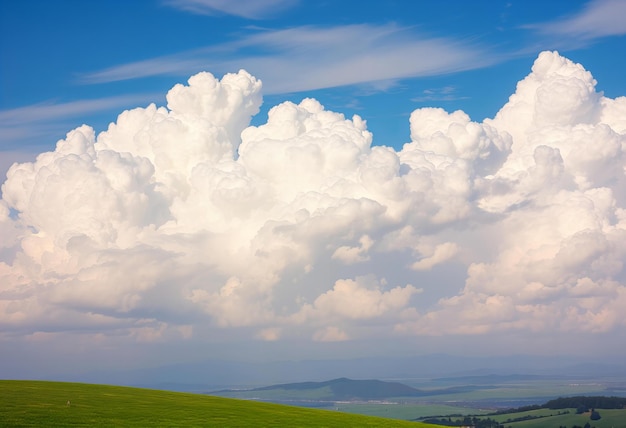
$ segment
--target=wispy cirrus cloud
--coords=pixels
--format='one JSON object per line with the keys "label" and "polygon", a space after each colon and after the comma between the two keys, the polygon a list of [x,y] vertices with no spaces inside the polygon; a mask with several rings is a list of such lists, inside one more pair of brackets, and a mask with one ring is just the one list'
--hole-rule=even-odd
{"label": "wispy cirrus cloud", "polygon": [[249,19],[263,19],[272,16],[289,8],[298,3],[298,0],[241,0],[237,1],[227,0],[164,0],[163,3],[169,6],[186,11],[191,13],[209,15],[224,14],[237,16]]}
{"label": "wispy cirrus cloud", "polygon": [[197,69],[207,65],[207,59],[193,58],[199,56],[206,57],[208,52],[205,50],[191,50],[183,53],[138,61],[111,67],[98,71],[81,75],[79,81],[86,84],[105,83],[128,80],[160,75],[179,75],[184,74],[188,71]]}
{"label": "wispy cirrus cloud", "polygon": [[422,91],[422,95],[411,99],[412,101],[417,102],[444,101],[452,101],[464,99],[467,99],[468,97],[460,95],[456,87],[447,85],[443,87],[426,89]]}
{"label": "wispy cirrus cloud", "polygon": [[534,29],[544,34],[569,37],[586,41],[603,37],[621,35],[626,34],[626,21],[624,17],[626,14],[626,3],[622,0],[594,0],[590,2],[577,14],[553,21],[544,23],[530,25],[526,28]]}
{"label": "wispy cirrus cloud", "polygon": [[35,122],[55,120],[62,118],[79,116],[113,108],[118,108],[128,105],[133,105],[139,102],[151,100],[157,97],[157,94],[135,94],[131,95],[116,96],[97,99],[79,100],[63,103],[46,102],[7,110],[0,110],[0,127],[25,124]]}
{"label": "wispy cirrus cloud", "polygon": [[414,29],[390,24],[384,25],[361,24],[324,28],[308,26],[277,30],[257,31],[238,40],[208,47],[116,66],[83,75],[81,79],[84,83],[101,83],[139,78],[158,75],[185,75],[207,69],[221,73],[243,68],[260,77],[264,83],[265,93],[281,93],[302,91],[448,73],[485,67],[503,59],[497,59],[486,47],[450,38],[429,37],[416,33]]}
{"label": "wispy cirrus cloud", "polygon": [[161,95],[145,93],[109,97],[94,99],[86,99],[60,103],[52,101],[44,102],[12,109],[0,110],[0,143],[6,148],[22,146],[22,142],[36,139],[40,137],[55,134],[63,136],[69,127],[76,125],[70,123],[71,120],[79,117],[83,118],[87,115],[113,110],[117,111],[121,108],[127,108],[139,104],[152,102],[158,99]]}

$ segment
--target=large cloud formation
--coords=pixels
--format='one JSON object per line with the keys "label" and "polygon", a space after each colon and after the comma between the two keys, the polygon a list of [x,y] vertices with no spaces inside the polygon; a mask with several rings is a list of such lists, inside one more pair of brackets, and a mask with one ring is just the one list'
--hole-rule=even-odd
{"label": "large cloud formation", "polygon": [[[69,132],[52,153],[41,153],[33,163],[13,164],[2,187],[0,206],[0,326],[4,338],[45,333],[129,337],[145,340],[203,337],[208,331],[234,331],[265,341],[307,336],[311,341],[340,341],[391,334],[404,335],[476,334],[507,331],[602,332],[624,328],[626,300],[626,98],[608,99],[595,90],[596,83],[589,71],[554,52],[543,52],[496,117],[477,124],[464,113],[431,108],[415,110],[410,117],[411,141],[400,150],[375,145],[363,119],[328,111],[314,99],[272,107],[265,125],[249,126],[261,103],[261,82],[244,71],[217,79],[209,73],[199,73],[167,93],[167,108],[153,105],[124,112],[98,136],[86,125]],[[465,281],[444,285],[436,277],[447,269],[463,270]]]}

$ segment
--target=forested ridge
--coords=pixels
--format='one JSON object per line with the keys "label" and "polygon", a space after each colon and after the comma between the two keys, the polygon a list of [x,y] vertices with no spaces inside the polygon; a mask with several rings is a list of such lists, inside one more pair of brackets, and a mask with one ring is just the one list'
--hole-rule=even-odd
{"label": "forested ridge", "polygon": [[622,409],[626,407],[626,398],[613,396],[609,397],[603,396],[576,396],[572,397],[562,397],[546,402],[541,408],[558,409],[572,408],[601,409]]}

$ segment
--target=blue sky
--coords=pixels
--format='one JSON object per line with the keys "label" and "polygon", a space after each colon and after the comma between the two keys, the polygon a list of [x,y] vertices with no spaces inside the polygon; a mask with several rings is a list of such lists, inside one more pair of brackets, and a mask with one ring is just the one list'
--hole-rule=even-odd
{"label": "blue sky", "polygon": [[70,360],[85,371],[103,364],[119,369],[208,358],[338,358],[459,351],[459,343],[471,344],[474,355],[513,353],[568,354],[596,358],[595,348],[623,356],[626,339],[626,103],[626,1],[327,1],[273,0],[33,1],[0,1],[0,172],[3,177],[0,224],[0,377],[25,373],[44,360],[49,375]]}
{"label": "blue sky", "polygon": [[366,119],[377,144],[399,147],[408,141],[408,115],[417,107],[436,106],[451,111],[462,109],[477,121],[493,116],[513,92],[517,81],[525,76],[539,51],[556,49],[574,61],[583,63],[600,83],[598,89],[613,97],[626,93],[623,70],[624,25],[619,22],[623,1],[440,1],[388,1],[382,8],[379,1],[310,2],[290,0],[226,2],[214,1],[59,1],[4,1],[0,7],[0,84],[0,149],[3,153],[3,174],[10,158],[25,159],[50,148],[70,130],[84,122],[103,132],[122,110],[154,102],[163,106],[166,90],[197,72],[207,70],[218,76],[244,68],[264,82],[264,108],[253,123],[261,123],[268,108],[285,100],[299,101],[304,97],[315,97],[328,108],[350,116],[356,113]]}

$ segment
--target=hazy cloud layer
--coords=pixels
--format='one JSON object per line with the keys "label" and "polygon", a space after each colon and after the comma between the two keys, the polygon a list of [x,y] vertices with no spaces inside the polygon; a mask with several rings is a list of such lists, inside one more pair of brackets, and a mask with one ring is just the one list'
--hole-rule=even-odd
{"label": "hazy cloud layer", "polygon": [[[315,99],[279,104],[270,110],[267,123],[257,127],[248,126],[261,104],[261,82],[244,71],[217,79],[208,73],[199,73],[167,93],[167,107],[150,106],[124,112],[99,136],[88,125],[72,130],[53,152],[41,153],[35,162],[14,165],[9,171],[0,203],[0,326],[4,336],[52,334],[87,334],[101,341],[120,336],[147,341],[193,338],[224,330],[245,338],[274,341],[298,337],[327,342],[391,335],[484,334],[494,332],[605,332],[624,328],[626,300],[626,157],[626,98],[608,99],[595,90],[596,82],[587,70],[554,52],[543,52],[496,117],[477,124],[463,112],[429,108],[415,110],[410,118],[411,141],[400,150],[375,145],[364,120],[325,110]],[[452,287],[438,279],[442,271],[463,267],[465,279]]]}

